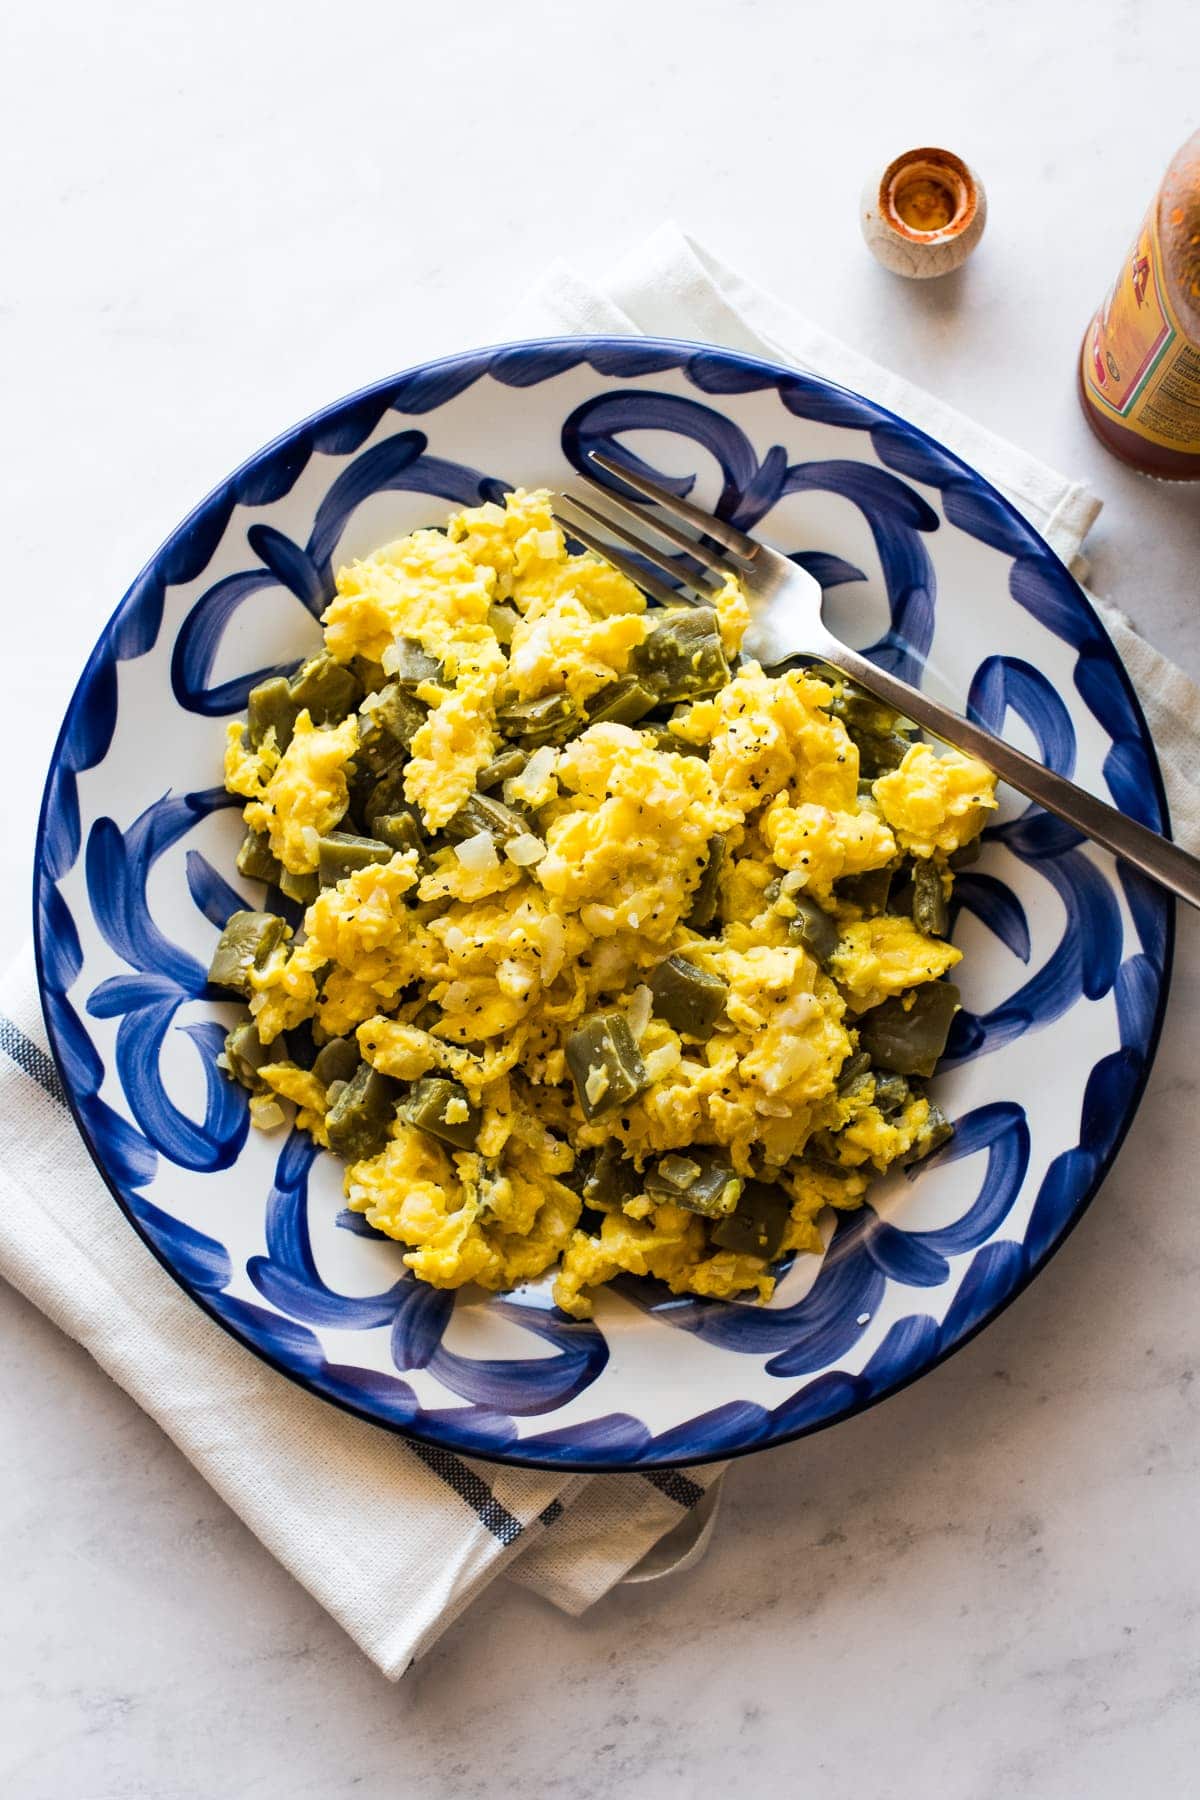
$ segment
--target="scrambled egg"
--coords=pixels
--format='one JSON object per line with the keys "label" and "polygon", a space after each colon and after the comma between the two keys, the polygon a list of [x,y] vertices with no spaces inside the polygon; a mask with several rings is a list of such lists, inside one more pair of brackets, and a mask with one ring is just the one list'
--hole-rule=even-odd
{"label": "scrambled egg", "polygon": [[[872,1010],[944,976],[960,953],[905,912],[869,902],[863,885],[930,865],[948,894],[949,859],[977,836],[993,803],[993,776],[975,760],[915,742],[874,782],[861,780],[860,750],[842,715],[840,684],[808,670],[772,676],[736,655],[749,615],[737,584],[726,583],[714,605],[719,643],[731,666],[718,688],[656,708],[653,723],[588,717],[645,666],[638,658],[661,615],[621,573],[589,555],[570,556],[545,493],[517,493],[411,535],[340,571],[324,623],[327,656],[359,682],[362,703],[334,722],[298,712],[288,741],[232,725],[226,747],[226,785],[243,799],[251,840],[293,897],[309,898],[330,843],[373,836],[375,782],[420,840],[327,881],[306,906],[300,935],[286,934],[255,959],[246,980],[260,1061],[248,1077],[257,1122],[278,1123],[288,1103],[319,1143],[333,1143],[344,1084],[314,1052],[337,1039],[399,1100],[412,1084],[450,1096],[431,1130],[394,1102],[367,1153],[347,1156],[347,1203],[403,1246],[406,1265],[431,1284],[506,1289],[555,1268],[557,1304],[584,1318],[593,1288],[623,1272],[654,1275],[679,1294],[770,1296],[776,1255],[821,1250],[820,1213],[859,1205],[873,1175],[933,1144],[936,1111],[919,1083],[868,1066],[858,1036]],[[728,1194],[778,1212],[759,1248],[714,1229],[714,1217],[653,1185],[653,1170],[697,1170],[696,1155],[729,1167]],[[639,1086],[617,1105],[591,1105],[609,1080],[574,1082],[571,1040],[600,1013],[637,1062]],[[414,645],[426,660],[408,682],[416,723],[401,759],[371,775],[367,746],[383,691]],[[685,985],[721,995],[720,1015],[698,1030],[655,987],[669,958],[683,959]],[[518,831],[461,828],[493,763],[504,778],[491,792]],[[617,1152],[625,1188],[601,1198],[585,1176]]]}
{"label": "scrambled egg", "polygon": [[292,741],[280,757],[273,742],[256,758],[246,751],[241,726],[232,726],[227,747],[227,784],[232,792],[253,794],[244,812],[248,826],[267,835],[271,851],[287,870],[297,874],[311,873],[317,866],[317,849],[321,833],[331,830],[344,815],[348,802],[346,767],[357,745],[356,721],[348,719],[335,728],[317,729],[306,710],[296,719]]}

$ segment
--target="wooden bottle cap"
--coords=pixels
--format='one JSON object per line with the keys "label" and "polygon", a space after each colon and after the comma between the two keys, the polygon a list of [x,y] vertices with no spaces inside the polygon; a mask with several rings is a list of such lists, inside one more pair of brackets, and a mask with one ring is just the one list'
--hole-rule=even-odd
{"label": "wooden bottle cap", "polygon": [[960,266],[978,243],[986,222],[986,196],[982,183],[966,163],[954,153],[941,148],[923,147],[904,152],[865,183],[859,216],[865,240],[874,257],[892,271],[914,279],[942,275]]}

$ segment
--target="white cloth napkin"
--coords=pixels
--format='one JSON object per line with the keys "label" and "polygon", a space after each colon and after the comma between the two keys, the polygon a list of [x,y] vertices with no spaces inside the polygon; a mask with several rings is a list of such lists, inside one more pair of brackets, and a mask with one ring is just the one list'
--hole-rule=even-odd
{"label": "white cloth napkin", "polygon": [[[417,1444],[351,1417],[299,1388],[240,1346],[184,1295],[137,1238],[94,1170],[73,1123],[45,1038],[29,951],[0,983],[0,1273],[87,1350],[163,1428],[236,1512],[391,1678],[397,1678],[496,1575],[515,1565],[523,1581],[568,1612],[581,1613],[664,1539],[672,1539],[672,1561],[696,1556],[712,1520],[720,1468],[591,1478],[502,1467]],[[689,1518],[702,1528],[681,1545],[674,1530]]]}
{"label": "white cloth napkin", "polygon": [[[715,1521],[720,1468],[652,1476],[574,1477],[509,1469],[425,1448],[349,1417],[298,1389],[239,1346],[184,1296],[131,1231],[94,1170],[75,1130],[47,1049],[28,953],[0,986],[0,1272],[88,1351],[162,1426],[212,1485],[390,1678],[398,1677],[498,1573],[523,1582],[568,1612],[580,1613],[621,1579],[652,1579],[703,1555]],[[1074,560],[1100,505],[1080,483],[1066,479],[845,346],[727,269],[673,227],[665,227],[596,286],[561,267],[550,270],[512,323],[511,333],[653,333],[713,342],[827,374],[922,424],[1003,488],[1068,562]],[[1134,633],[1121,614],[1103,613],[1142,698],[1161,757],[1177,836],[1200,849],[1200,690]]]}

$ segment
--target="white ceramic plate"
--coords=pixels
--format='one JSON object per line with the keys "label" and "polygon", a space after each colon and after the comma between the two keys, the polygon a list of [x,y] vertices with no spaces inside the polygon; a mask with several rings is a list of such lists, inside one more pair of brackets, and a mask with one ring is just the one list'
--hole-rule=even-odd
{"label": "white ceramic plate", "polygon": [[1138,1100],[1154,1052],[1171,963],[1172,911],[1162,893],[1060,824],[1008,795],[978,863],[955,888],[964,1004],[935,1093],[958,1127],[954,1141],[913,1179],[889,1177],[862,1212],[829,1221],[826,1256],[794,1259],[768,1307],[673,1298],[654,1283],[625,1281],[599,1293],[594,1324],[573,1322],[553,1309],[546,1283],[505,1296],[436,1292],[405,1275],[400,1249],[342,1209],[339,1167],[297,1133],[283,1141],[247,1131],[246,1097],[214,1065],[234,1009],[207,991],[204,972],[224,917],[263,894],[234,873],[240,818],[221,786],[221,720],[242,710],[250,684],[315,647],[336,564],[510,486],[561,485],[591,447],[618,448],[702,503],[796,555],[828,589],[835,630],[1156,828],[1166,824],[1161,782],[1141,711],[1108,639],[1078,586],[1040,538],[986,482],[917,429],[834,385],[712,348],[652,340],[569,339],[466,353],[385,381],[290,430],[220,485],[172,535],[125,597],[93,653],[67,714],[47,784],[36,863],[36,942],[50,1042],[86,1141],[119,1206],[184,1289],[243,1343],[318,1395],[452,1452],[587,1470],[670,1465],[728,1456],[832,1423],[916,1378],[997,1313],[1033,1275],[1079,1217],[1110,1164]]}

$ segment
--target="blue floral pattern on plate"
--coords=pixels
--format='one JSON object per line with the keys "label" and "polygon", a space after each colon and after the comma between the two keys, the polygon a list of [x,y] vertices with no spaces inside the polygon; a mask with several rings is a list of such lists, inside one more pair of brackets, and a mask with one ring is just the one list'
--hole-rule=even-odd
{"label": "blue floral pattern on plate", "polygon": [[189,1294],[243,1343],[313,1391],[365,1417],[442,1446],[511,1462],[589,1470],[661,1467],[728,1456],[823,1427],[897,1390],[962,1343],[1015,1296],[1075,1224],[1112,1161],[1147,1077],[1166,1000],[1173,910],[1159,891],[1038,809],[1007,804],[987,832],[984,858],[957,882],[954,911],[965,997],[937,1089],[958,1133],[917,1179],[890,1176],[863,1211],[831,1221],[825,1255],[789,1261],[769,1307],[672,1297],[654,1283],[624,1280],[600,1296],[594,1323],[566,1319],[542,1283],[505,1296],[436,1292],[406,1274],[399,1249],[341,1206],[337,1166],[297,1132],[275,1140],[248,1131],[246,1099],[215,1067],[232,1011],[205,983],[211,942],[230,912],[262,895],[234,875],[238,813],[219,785],[220,720],[243,710],[249,687],[313,645],[338,562],[513,485],[560,484],[593,448],[617,451],[747,530],[759,527],[821,581],[843,632],[881,664],[940,691],[1156,829],[1167,825],[1158,767],[1139,707],[1107,636],[1071,575],[1006,500],[943,447],[871,402],[823,380],[704,346],[657,340],[569,339],[513,345],[429,363],[336,404],[278,439],[217,488],[173,534],[132,586],[103,633],[72,699],[50,767],[39,830],[34,931],[52,1051],[91,1155],[132,1225]]}

